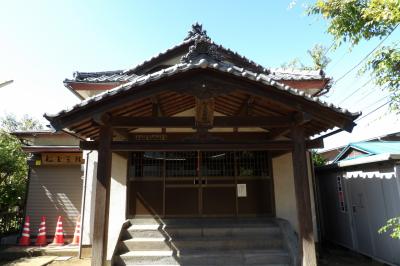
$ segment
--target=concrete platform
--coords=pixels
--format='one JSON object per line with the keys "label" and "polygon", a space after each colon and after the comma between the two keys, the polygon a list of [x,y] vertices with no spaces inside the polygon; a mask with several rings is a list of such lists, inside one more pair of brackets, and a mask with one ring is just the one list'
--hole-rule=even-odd
{"label": "concrete platform", "polygon": [[54,257],[63,256],[68,256],[77,257],[79,251],[78,246],[70,246],[66,245],[64,246],[49,246],[43,247],[27,246],[29,247],[11,246],[6,247],[0,250],[0,262],[12,261],[21,258],[25,258],[43,256],[56,256]]}

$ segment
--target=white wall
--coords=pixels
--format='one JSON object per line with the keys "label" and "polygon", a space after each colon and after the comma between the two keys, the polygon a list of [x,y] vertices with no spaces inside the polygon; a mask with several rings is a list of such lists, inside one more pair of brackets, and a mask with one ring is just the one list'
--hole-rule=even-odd
{"label": "white wall", "polygon": [[[82,197],[82,214],[81,218],[82,232],[82,238],[81,245],[91,245],[92,241],[92,236],[93,232],[92,230],[93,226],[94,208],[93,209],[95,199],[96,183],[95,181],[97,177],[97,159],[98,155],[97,151],[83,151],[83,157],[86,161],[85,162],[84,173],[86,176],[86,184],[84,181],[84,186],[86,185],[86,190],[83,190],[85,194]],[[87,157],[89,153],[89,158]]]}
{"label": "white wall", "polygon": [[296,207],[296,201],[294,187],[293,167],[292,162],[292,157],[291,152],[278,157],[272,159],[272,163],[273,169],[274,187],[275,201],[276,217],[288,220],[297,233],[299,228],[298,223]]}
{"label": "white wall", "polygon": [[[274,185],[275,201],[276,217],[288,220],[293,227],[296,232],[299,232],[299,224],[297,214],[297,207],[294,186],[294,178],[292,160],[292,153],[288,153],[272,159],[273,171]],[[311,167],[307,157],[308,166],[308,170],[310,187],[310,192],[312,216],[314,233],[314,238],[317,239],[316,220],[315,210],[314,191],[312,188],[312,184]]]}
{"label": "white wall", "polygon": [[126,193],[127,171],[127,159],[117,154],[113,153],[112,156],[111,182],[110,189],[110,201],[109,216],[108,231],[107,254],[107,260],[111,260],[114,250],[116,246],[121,229],[123,224],[126,219]]}

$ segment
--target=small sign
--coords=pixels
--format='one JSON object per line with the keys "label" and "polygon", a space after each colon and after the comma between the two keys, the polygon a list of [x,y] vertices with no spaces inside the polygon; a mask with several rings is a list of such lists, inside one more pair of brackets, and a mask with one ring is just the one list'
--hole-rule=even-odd
{"label": "small sign", "polygon": [[41,160],[43,165],[76,165],[83,164],[84,162],[83,158],[81,153],[43,153],[42,156],[42,160]]}
{"label": "small sign", "polygon": [[139,135],[135,135],[135,140],[138,141],[164,141],[168,139],[168,136],[164,134],[137,134]]}
{"label": "small sign", "polygon": [[246,184],[237,184],[237,193],[238,197],[247,197],[247,191]]}

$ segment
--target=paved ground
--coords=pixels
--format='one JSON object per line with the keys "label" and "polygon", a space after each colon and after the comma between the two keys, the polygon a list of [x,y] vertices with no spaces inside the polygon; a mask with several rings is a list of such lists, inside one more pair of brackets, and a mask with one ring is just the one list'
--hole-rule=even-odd
{"label": "paved ground", "polygon": [[[355,253],[343,248],[336,246],[331,246],[320,248],[319,253],[318,265],[323,266],[380,266],[385,265],[369,258],[359,254]],[[39,257],[21,258],[17,259],[10,262],[1,262],[0,260],[0,265],[15,266],[25,266],[29,265],[36,266],[46,265],[57,266],[90,266],[90,259],[78,259],[74,257],[68,258],[63,258],[67,260],[56,261],[57,256],[37,256]],[[1,256],[1,250],[0,252],[0,258]]]}
{"label": "paved ground", "polygon": [[87,266],[91,265],[91,260],[89,259],[83,259],[71,258],[70,260],[64,261],[54,261],[48,265],[57,266],[70,266],[74,265],[79,266]]}
{"label": "paved ground", "polygon": [[320,248],[319,252],[318,265],[323,266],[356,266],[354,265],[361,266],[380,266],[385,265],[370,258],[341,247],[333,245],[329,245],[328,247],[324,247]]}

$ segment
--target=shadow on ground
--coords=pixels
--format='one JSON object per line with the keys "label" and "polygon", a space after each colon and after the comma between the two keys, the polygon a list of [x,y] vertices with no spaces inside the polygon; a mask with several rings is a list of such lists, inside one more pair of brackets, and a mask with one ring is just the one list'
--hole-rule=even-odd
{"label": "shadow on ground", "polygon": [[353,266],[355,265],[360,266],[379,266],[386,265],[373,260],[373,259],[352,251],[348,249],[332,244],[327,244],[318,248],[318,266]]}

